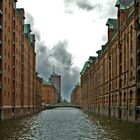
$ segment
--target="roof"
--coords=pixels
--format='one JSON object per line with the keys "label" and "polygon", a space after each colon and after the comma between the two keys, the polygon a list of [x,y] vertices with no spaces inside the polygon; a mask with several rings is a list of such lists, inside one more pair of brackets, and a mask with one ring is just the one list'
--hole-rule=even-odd
{"label": "roof", "polygon": [[118,25],[118,23],[117,19],[109,18],[107,21],[106,25],[110,28],[117,29]]}
{"label": "roof", "polygon": [[30,43],[34,43],[35,39],[35,35],[34,34],[30,34]]}
{"label": "roof", "polygon": [[112,29],[113,36],[117,33],[118,25],[118,20],[117,19],[109,18],[107,21],[106,26],[107,24],[108,28]]}
{"label": "roof", "polygon": [[117,0],[116,5],[114,6],[121,8],[119,9],[123,10],[130,6],[134,1],[135,0]]}
{"label": "roof", "polygon": [[89,61],[86,61],[80,74],[83,75],[85,72],[90,66],[93,62],[96,62],[94,61],[98,58],[94,56],[90,56],[88,60]]}
{"label": "roof", "polygon": [[29,34],[31,32],[30,25],[31,24],[24,24],[24,34]]}

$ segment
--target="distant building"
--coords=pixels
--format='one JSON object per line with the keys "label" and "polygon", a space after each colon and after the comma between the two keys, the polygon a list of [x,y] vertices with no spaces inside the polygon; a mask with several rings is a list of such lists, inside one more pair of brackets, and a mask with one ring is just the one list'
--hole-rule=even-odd
{"label": "distant building", "polygon": [[43,91],[42,93],[43,87],[43,79],[37,75],[39,74],[37,73],[36,72],[35,83],[35,98],[34,96],[35,103],[35,112],[37,112],[41,110],[42,106],[42,97]]}
{"label": "distant building", "polygon": [[56,104],[58,101],[58,91],[55,85],[51,82],[44,82],[42,86],[42,104]]}
{"label": "distant building", "polygon": [[71,94],[71,103],[76,104],[74,105],[79,105],[80,107],[81,103],[81,87],[78,83],[78,85],[76,85]]}
{"label": "distant building", "polygon": [[61,75],[57,75],[54,71],[53,73],[50,77],[49,79],[56,87],[58,91],[58,102],[62,101],[61,100]]}

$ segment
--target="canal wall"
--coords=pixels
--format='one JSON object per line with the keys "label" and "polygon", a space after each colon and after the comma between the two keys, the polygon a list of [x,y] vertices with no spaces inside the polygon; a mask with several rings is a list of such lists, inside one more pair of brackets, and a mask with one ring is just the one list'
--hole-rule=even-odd
{"label": "canal wall", "polygon": [[81,109],[84,111],[95,114],[96,115],[103,116],[116,119],[126,121],[133,122],[140,122],[140,120],[138,120],[136,121],[136,109],[133,107],[129,108],[123,107],[122,108],[116,107],[110,107],[110,108],[106,106],[105,107],[101,106],[97,106],[95,107],[82,107]]}

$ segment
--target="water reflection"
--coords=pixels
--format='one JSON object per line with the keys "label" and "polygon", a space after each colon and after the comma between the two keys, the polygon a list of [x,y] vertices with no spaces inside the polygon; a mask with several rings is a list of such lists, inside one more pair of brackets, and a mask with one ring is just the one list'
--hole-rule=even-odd
{"label": "water reflection", "polygon": [[0,125],[0,140],[139,140],[140,138],[140,125],[136,125],[124,122],[122,122],[114,120],[109,120],[105,118],[101,117],[94,116],[90,114],[85,114],[78,109],[68,108],[58,108],[46,111],[42,111],[42,112],[36,115],[16,120],[1,122]]}

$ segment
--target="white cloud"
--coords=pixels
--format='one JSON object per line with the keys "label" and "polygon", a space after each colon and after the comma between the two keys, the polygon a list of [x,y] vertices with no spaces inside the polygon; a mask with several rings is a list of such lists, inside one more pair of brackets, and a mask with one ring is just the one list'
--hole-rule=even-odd
{"label": "white cloud", "polygon": [[[64,78],[64,82],[62,92],[64,97],[68,99],[69,94],[71,89],[73,88],[74,84],[77,84],[79,75],[79,68],[82,69],[82,67],[85,62],[91,56],[96,55],[96,51],[100,49],[102,44],[106,43],[107,35],[107,29],[106,24],[107,18],[114,17],[116,11],[114,7],[116,0],[105,0],[103,1],[99,0],[93,1],[95,0],[35,0],[24,0],[16,2],[18,7],[23,7],[27,13],[26,14],[28,17],[28,21],[33,20],[29,16],[30,13],[33,17],[34,21],[29,22],[34,23],[34,31],[37,35],[37,47],[36,51],[38,52],[37,57],[37,67],[40,74],[46,79],[50,75],[52,67],[52,62],[56,64],[56,68],[58,68],[58,72],[62,74],[62,78]],[[60,49],[65,39],[68,43],[67,49],[63,49],[60,54],[57,54],[58,48],[60,53]],[[66,54],[70,57],[64,61],[55,58],[56,54],[60,57],[62,52],[65,52],[62,58],[66,58]],[[55,54],[52,56],[50,56],[51,52],[55,47]],[[67,60],[72,63],[68,64],[64,62]],[[59,68],[61,65],[61,71]],[[74,65],[72,64],[74,60]],[[56,46],[57,43],[57,48]]]}
{"label": "white cloud", "polygon": [[[89,56],[90,55],[94,55],[97,50],[101,48],[99,47],[104,43],[105,43],[102,38],[107,34],[106,28],[105,24],[109,16],[114,16],[115,9],[114,5],[115,5],[116,0],[114,0],[110,2],[110,0],[106,0],[102,1],[98,0],[94,1],[92,0],[88,1],[92,4],[93,10],[81,9],[77,8],[75,4],[73,2],[69,5],[66,6],[64,3],[64,0],[42,0],[38,1],[32,0],[23,0],[25,1],[20,1],[17,3],[18,7],[22,7],[34,17],[35,21],[35,28],[40,31],[41,35],[42,38],[45,43],[48,46],[52,48],[54,44],[55,44],[60,41],[67,40],[68,40],[69,44],[68,50],[74,55],[75,65],[77,65],[81,67]],[[72,14],[66,13],[66,8],[71,11]],[[76,0],[78,2],[85,2],[82,0]],[[69,8],[70,5],[70,10]]]}

